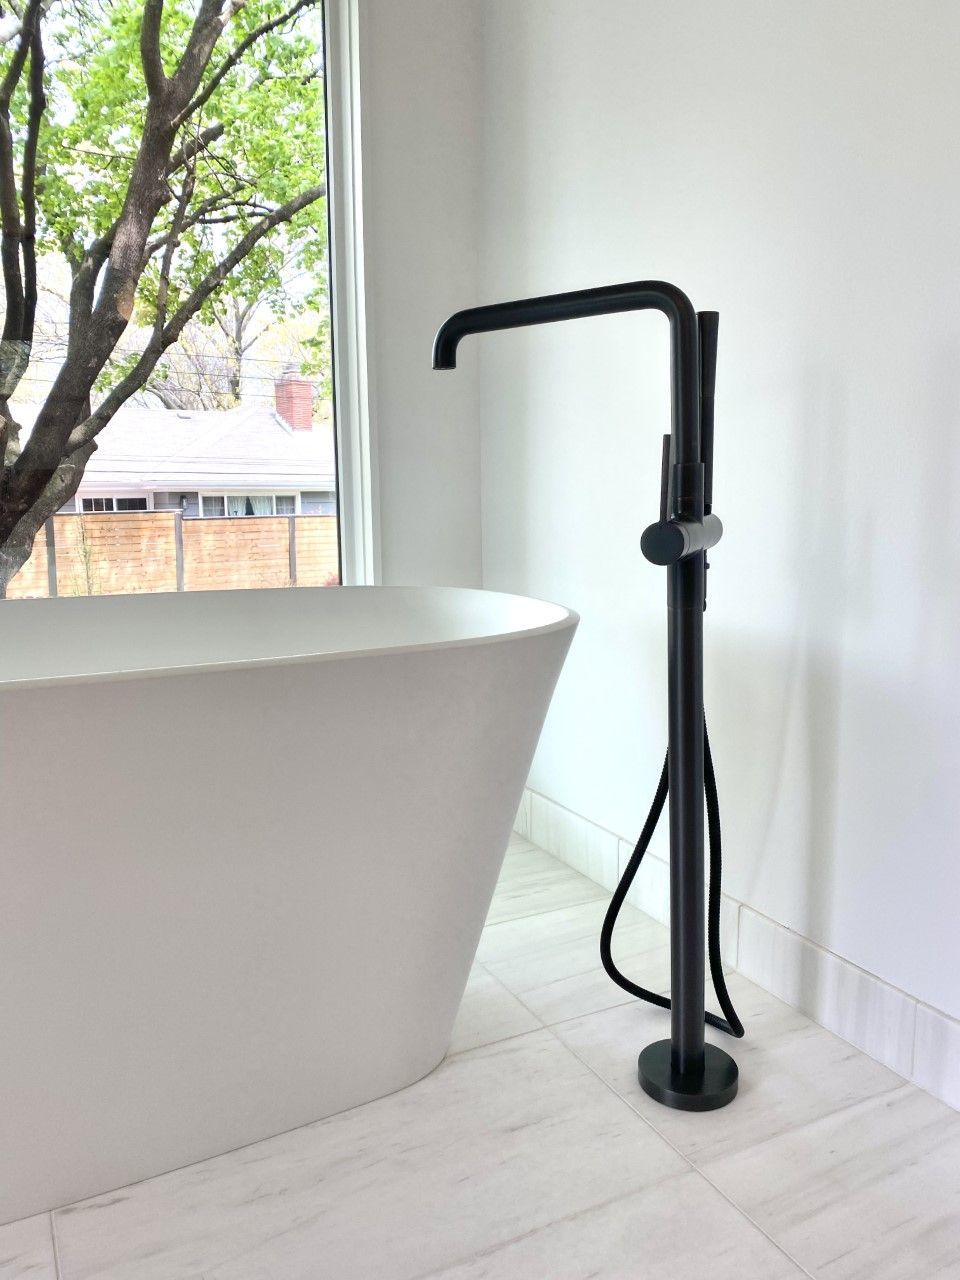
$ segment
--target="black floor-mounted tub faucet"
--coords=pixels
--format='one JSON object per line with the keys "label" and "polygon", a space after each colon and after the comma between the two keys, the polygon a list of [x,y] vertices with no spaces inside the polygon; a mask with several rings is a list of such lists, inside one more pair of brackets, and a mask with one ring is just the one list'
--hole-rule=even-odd
{"label": "black floor-mounted tub faucet", "polygon": [[[664,1104],[685,1110],[708,1110],[724,1106],[737,1095],[737,1063],[720,1048],[705,1042],[704,778],[703,631],[707,551],[719,540],[723,528],[712,512],[713,387],[716,363],[717,314],[697,312],[681,289],[661,281],[639,281],[478,307],[454,313],[439,329],[432,348],[434,369],[454,369],[459,341],[470,334],[635,310],[659,310],[670,321],[672,411],[670,436],[664,437],[660,518],[644,532],[640,546],[647,559],[668,569],[668,765],[661,790],[669,783],[671,943],[671,1038],[648,1045],[639,1056],[638,1073],[643,1090]],[[647,844],[641,836],[634,873]]]}

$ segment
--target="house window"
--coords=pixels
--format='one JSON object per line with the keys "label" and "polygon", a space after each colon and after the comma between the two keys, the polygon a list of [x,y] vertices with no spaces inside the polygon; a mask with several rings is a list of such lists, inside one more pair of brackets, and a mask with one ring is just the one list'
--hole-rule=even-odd
{"label": "house window", "polygon": [[297,513],[297,499],[295,494],[219,494],[202,496],[202,514],[206,517],[230,517],[292,515]]}
{"label": "house window", "polygon": [[83,497],[82,502],[82,512],[87,513],[97,513],[143,511],[148,509],[147,497]]}

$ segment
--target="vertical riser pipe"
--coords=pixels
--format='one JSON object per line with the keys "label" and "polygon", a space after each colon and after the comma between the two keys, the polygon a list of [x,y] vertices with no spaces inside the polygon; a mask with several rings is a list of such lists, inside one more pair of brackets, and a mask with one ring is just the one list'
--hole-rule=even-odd
{"label": "vertical riser pipe", "polygon": [[703,1064],[704,1034],[705,965],[703,767],[703,597],[704,553],[700,553],[668,569],[668,673],[670,876],[671,928],[671,1032],[673,1069],[685,1073],[698,1070]]}

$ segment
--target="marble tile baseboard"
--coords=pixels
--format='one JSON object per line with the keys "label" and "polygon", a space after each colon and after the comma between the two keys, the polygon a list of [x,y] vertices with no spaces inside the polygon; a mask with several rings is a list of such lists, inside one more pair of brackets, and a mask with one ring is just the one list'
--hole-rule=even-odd
{"label": "marble tile baseboard", "polygon": [[744,975],[907,1079],[912,1076],[916,1018],[916,1001],[875,977],[745,906],[741,908],[738,967]]}
{"label": "marble tile baseboard", "polygon": [[586,820],[557,804],[534,792],[526,792],[529,796],[530,828],[529,839],[537,846],[548,851],[575,870],[609,890],[615,889],[619,876],[619,841],[617,836]]}
{"label": "marble tile baseboard", "polygon": [[915,1052],[912,1079],[920,1086],[960,1111],[960,1022],[920,1003],[916,1012],[916,1031]]}
{"label": "marble tile baseboard", "polygon": [[[725,894],[722,898],[721,933],[723,962],[900,1075],[960,1110],[960,1022],[933,1008]],[[632,853],[633,842],[611,832],[528,788],[524,793],[516,828],[530,841],[610,891],[615,887]],[[662,923],[669,923],[669,869],[664,859],[651,850],[626,901]]]}

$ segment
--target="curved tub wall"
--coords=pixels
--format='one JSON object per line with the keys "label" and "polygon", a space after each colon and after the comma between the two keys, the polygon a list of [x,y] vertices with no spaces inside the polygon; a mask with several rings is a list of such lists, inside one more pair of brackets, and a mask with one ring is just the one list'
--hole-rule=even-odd
{"label": "curved tub wall", "polygon": [[[577,620],[555,609],[546,628],[435,647],[389,649],[224,669],[0,688],[0,763],[5,791],[0,940],[0,1098],[0,1223],[111,1189],[304,1124],[403,1087],[432,1069],[443,1057],[540,729]],[[173,614],[187,597],[169,596],[161,602]]]}

